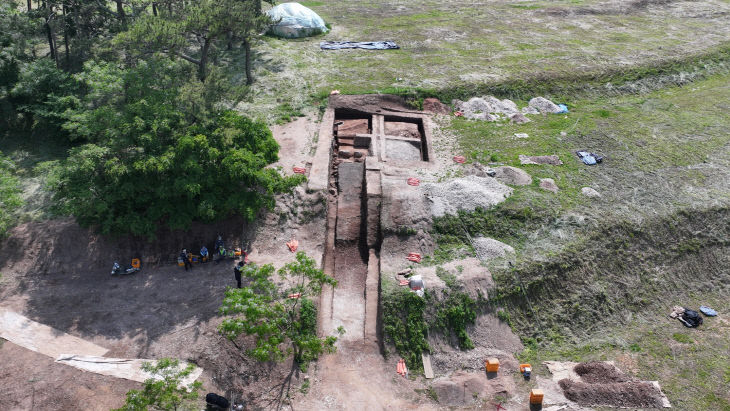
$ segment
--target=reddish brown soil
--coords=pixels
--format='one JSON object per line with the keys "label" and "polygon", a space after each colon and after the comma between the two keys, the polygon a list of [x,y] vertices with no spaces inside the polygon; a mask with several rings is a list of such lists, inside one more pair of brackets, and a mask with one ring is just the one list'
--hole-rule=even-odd
{"label": "reddish brown soil", "polygon": [[574,381],[570,379],[559,380],[559,385],[563,390],[566,398],[584,406],[604,406],[625,407],[662,408],[662,399],[660,391],[651,383],[640,381],[634,381],[612,365],[604,362],[591,362],[577,364],[574,369],[577,374],[581,376],[581,381]]}
{"label": "reddish brown soil", "polygon": [[596,362],[580,363],[574,367],[574,371],[580,376],[582,381],[589,384],[613,382],[626,382],[632,380],[615,367],[607,363],[598,361]]}

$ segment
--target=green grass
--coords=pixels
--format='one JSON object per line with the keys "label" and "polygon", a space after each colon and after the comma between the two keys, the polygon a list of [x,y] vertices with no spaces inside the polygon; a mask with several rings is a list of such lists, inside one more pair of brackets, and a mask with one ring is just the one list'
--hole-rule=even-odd
{"label": "green grass", "polygon": [[[662,72],[682,70],[699,59],[728,53],[721,11],[730,11],[730,5],[706,4],[718,10],[717,14],[690,19],[684,18],[682,13],[665,8],[652,8],[638,12],[615,12],[612,5],[595,1],[507,2],[490,3],[489,7],[467,3],[420,0],[397,8],[383,1],[323,0],[302,3],[311,7],[337,29],[325,36],[294,41],[265,37],[256,50],[255,73],[257,81],[253,88],[258,104],[245,106],[246,112],[275,121],[272,110],[275,100],[305,102],[309,96],[337,89],[344,93],[382,92],[394,88],[423,92],[441,97],[447,102],[454,97],[464,97],[487,93],[512,96],[519,94],[571,92],[578,87],[599,87],[606,83],[619,84]],[[362,50],[320,51],[317,44],[322,40],[394,40],[401,46],[400,50],[376,51]],[[567,18],[556,11],[577,11]],[[600,13],[581,13],[587,6]],[[688,42],[683,39],[699,39],[703,42]],[[708,0],[703,0],[696,7],[703,7]],[[239,70],[239,64],[232,64],[232,70]]]}
{"label": "green grass", "polygon": [[[615,361],[617,366],[625,372],[643,380],[658,380],[674,409],[691,410],[730,410],[730,325],[720,317],[706,318],[703,325],[695,329],[687,329],[679,321],[668,318],[663,312],[652,311],[638,319],[614,326],[599,335],[595,336],[593,341],[576,344],[556,343],[541,347],[528,341],[525,350],[518,355],[519,361],[531,363],[536,374],[545,376],[549,374],[542,362],[548,360],[571,361]],[[694,305],[710,303],[724,311],[730,309],[723,295],[706,295],[702,299],[682,301]]]}

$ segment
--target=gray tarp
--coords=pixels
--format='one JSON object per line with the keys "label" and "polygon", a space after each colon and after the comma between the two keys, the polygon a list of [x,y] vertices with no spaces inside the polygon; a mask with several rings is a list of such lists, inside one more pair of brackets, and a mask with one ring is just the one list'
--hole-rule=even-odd
{"label": "gray tarp", "polygon": [[354,49],[359,48],[359,49],[378,50],[399,49],[399,46],[395,42],[389,41],[360,42],[345,41],[322,41],[319,47],[323,50]]}

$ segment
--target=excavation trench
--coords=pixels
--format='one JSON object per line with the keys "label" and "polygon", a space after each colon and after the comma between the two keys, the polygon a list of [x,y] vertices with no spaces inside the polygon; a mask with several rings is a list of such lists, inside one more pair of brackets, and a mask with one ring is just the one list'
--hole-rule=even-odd
{"label": "excavation trench", "polygon": [[328,193],[327,238],[323,263],[325,272],[338,280],[337,288],[324,290],[320,304],[320,335],[333,335],[342,327],[346,332],[339,337],[341,342],[365,342],[380,346],[379,341],[380,250],[382,239],[380,231],[383,194],[381,183],[381,172],[388,167],[410,168],[425,166],[431,156],[423,114],[408,110],[402,103],[387,96],[334,96],[323,118],[317,152],[310,174],[309,189],[326,189]]}

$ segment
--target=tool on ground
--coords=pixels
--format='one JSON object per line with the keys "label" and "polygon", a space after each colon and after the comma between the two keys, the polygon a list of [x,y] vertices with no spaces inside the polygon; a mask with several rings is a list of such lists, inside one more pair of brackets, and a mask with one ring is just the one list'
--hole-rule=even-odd
{"label": "tool on ground", "polygon": [[293,238],[288,242],[286,244],[288,248],[289,248],[290,252],[296,252],[299,244],[297,240]]}
{"label": "tool on ground", "polygon": [[457,155],[459,156],[454,156],[453,159],[454,162],[461,164],[465,163],[466,160],[464,156]]}
{"label": "tool on ground", "polygon": [[413,262],[420,263],[422,258],[420,254],[419,253],[411,252],[408,256],[407,258],[408,260]]}
{"label": "tool on ground", "polygon": [[131,259],[131,265],[124,268],[121,267],[118,262],[115,261],[112,268],[111,275],[125,275],[134,273],[141,270],[141,261],[137,258]]}
{"label": "tool on ground", "polygon": [[306,174],[306,168],[300,167],[293,167],[293,172],[297,174]]}
{"label": "tool on ground", "polygon": [[404,377],[406,377],[408,373],[408,371],[406,365],[405,360],[401,358],[398,362],[396,369],[398,374],[399,374]]}
{"label": "tool on ground", "polygon": [[419,186],[420,184],[420,180],[417,178],[408,178],[407,180],[407,184],[413,186]]}
{"label": "tool on ground", "polygon": [[531,365],[529,364],[520,364],[520,372],[523,376],[525,379],[529,379],[531,375]]}

